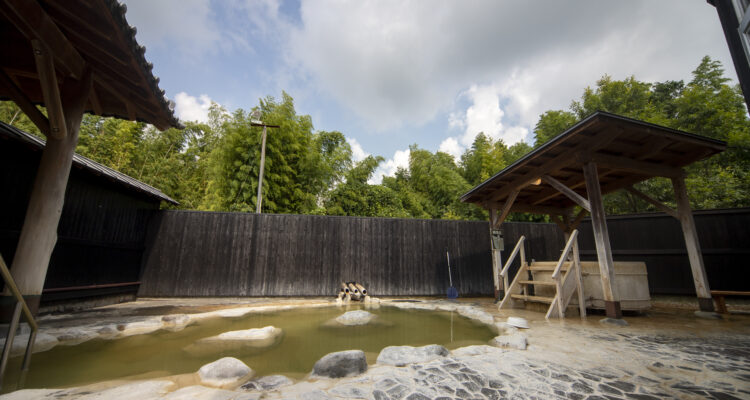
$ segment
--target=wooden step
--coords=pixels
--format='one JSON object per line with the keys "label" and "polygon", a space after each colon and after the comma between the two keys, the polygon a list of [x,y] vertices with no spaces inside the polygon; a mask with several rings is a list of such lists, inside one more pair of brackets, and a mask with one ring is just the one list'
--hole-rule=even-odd
{"label": "wooden step", "polygon": [[[528,270],[535,271],[554,271],[555,268],[557,264],[556,262],[549,264],[545,263],[543,264],[539,263],[535,263],[530,266]],[[567,262],[562,265],[561,270],[566,272],[571,264],[572,263],[568,262]]]}
{"label": "wooden step", "polygon": [[543,303],[550,304],[554,301],[553,297],[531,296],[519,294],[511,294],[511,298],[519,300],[537,302]]}
{"label": "wooden step", "polygon": [[557,282],[553,281],[535,280],[523,280],[519,281],[520,284],[535,285],[540,285],[555,286]]}

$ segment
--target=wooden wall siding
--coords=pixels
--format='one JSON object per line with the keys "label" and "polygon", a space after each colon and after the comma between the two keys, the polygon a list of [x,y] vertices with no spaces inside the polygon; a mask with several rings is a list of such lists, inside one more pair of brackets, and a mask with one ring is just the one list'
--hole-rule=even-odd
{"label": "wooden wall siding", "polygon": [[[616,216],[608,218],[609,233],[615,261],[646,261],[649,284],[651,293],[664,294],[678,294],[695,295],[695,290],[680,224],[676,219],[660,213],[624,216]],[[750,254],[750,209],[734,209],[732,210],[717,210],[695,211],[694,217],[708,277],[711,290],[750,290],[750,268],[747,268],[747,261]],[[589,219],[581,224],[579,237],[581,249],[581,257],[585,260],[596,260],[596,256]]]}
{"label": "wooden wall siding", "polygon": [[[363,283],[373,295],[444,295],[449,285],[445,248],[450,250],[454,285],[462,295],[493,293],[488,223],[481,221],[456,221],[286,215],[165,211],[153,223],[152,241],[145,256],[139,296],[333,296],[338,290],[339,282],[354,280]],[[506,228],[511,236],[529,232],[532,237],[554,234],[555,226],[550,224],[521,224],[507,223]],[[552,246],[544,245],[541,239],[532,251],[541,258]]]}
{"label": "wooden wall siding", "polygon": [[[149,219],[158,209],[158,203],[145,201],[114,183],[73,167],[71,173],[63,210],[58,229],[58,241],[52,254],[44,289],[138,281]],[[12,261],[23,222],[39,155],[14,142],[0,140],[0,187],[5,188],[0,195],[0,253],[9,265]],[[76,296],[82,297],[91,293],[81,290]],[[125,288],[133,292],[134,287]]]}

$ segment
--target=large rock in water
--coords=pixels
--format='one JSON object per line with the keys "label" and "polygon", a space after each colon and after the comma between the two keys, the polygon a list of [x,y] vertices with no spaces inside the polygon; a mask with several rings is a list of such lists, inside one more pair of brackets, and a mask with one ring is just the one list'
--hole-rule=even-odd
{"label": "large rock in water", "polygon": [[213,354],[218,352],[231,351],[239,353],[256,352],[260,350],[268,348],[278,343],[283,335],[283,331],[279,328],[271,326],[260,328],[225,332],[215,336],[201,339],[190,345],[185,348],[188,353],[199,356],[202,355]]}
{"label": "large rock in water", "polygon": [[203,366],[198,370],[198,375],[201,385],[219,388],[232,388],[240,384],[254,376],[254,371],[241,361],[232,357],[225,357]]}
{"label": "large rock in water", "polygon": [[450,353],[445,347],[438,345],[428,345],[423,347],[401,346],[390,346],[383,349],[380,353],[377,359],[377,363],[398,366],[402,366],[413,363],[424,362],[440,357],[444,357]]}
{"label": "large rock in water", "polygon": [[312,375],[333,378],[338,378],[362,374],[367,370],[367,362],[364,352],[360,350],[345,351],[330,353],[323,357],[314,364]]}
{"label": "large rock in water", "polygon": [[347,312],[336,318],[335,317],[335,321],[343,325],[350,326],[365,325],[372,321],[376,316],[366,311],[362,310],[356,310]]}

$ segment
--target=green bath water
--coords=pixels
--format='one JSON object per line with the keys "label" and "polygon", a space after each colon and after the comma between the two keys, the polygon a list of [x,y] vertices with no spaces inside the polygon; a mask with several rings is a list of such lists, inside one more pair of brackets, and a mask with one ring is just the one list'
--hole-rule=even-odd
{"label": "green bath water", "polygon": [[[115,379],[147,379],[195,372],[203,365],[226,356],[236,357],[255,370],[258,376],[281,374],[294,378],[302,378],[311,371],[315,362],[327,353],[358,348],[366,353],[369,365],[374,363],[380,350],[387,346],[396,345],[420,346],[430,344],[440,344],[450,349],[475,344],[486,344],[494,335],[488,326],[449,312],[434,312],[383,307],[377,310],[370,310],[385,325],[341,327],[335,328],[324,326],[325,322],[343,314],[344,310],[336,307],[302,308],[294,310],[249,315],[241,318],[216,318],[191,325],[178,332],[163,331],[113,340],[96,339],[74,346],[58,346],[48,351],[34,354],[24,388],[49,388],[75,386]],[[219,351],[209,354],[192,354],[184,349],[201,339],[229,331],[266,327],[270,325],[280,328],[284,331],[281,341],[269,349],[245,351]],[[21,356],[10,360],[2,392],[15,390],[20,373]]]}

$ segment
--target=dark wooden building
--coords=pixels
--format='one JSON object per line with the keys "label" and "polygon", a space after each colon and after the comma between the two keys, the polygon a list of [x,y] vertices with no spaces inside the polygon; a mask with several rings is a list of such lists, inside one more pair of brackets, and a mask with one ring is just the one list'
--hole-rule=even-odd
{"label": "dark wooden building", "polygon": [[[42,306],[49,307],[83,300],[89,304],[115,301],[133,297],[137,290],[148,223],[162,202],[177,203],[160,191],[133,178],[76,154],[74,159],[61,218],[57,231],[58,240],[53,252],[42,295]],[[44,143],[41,139],[0,122],[0,185],[2,192],[0,199],[0,253],[7,262],[13,258]]]}

